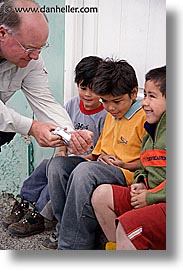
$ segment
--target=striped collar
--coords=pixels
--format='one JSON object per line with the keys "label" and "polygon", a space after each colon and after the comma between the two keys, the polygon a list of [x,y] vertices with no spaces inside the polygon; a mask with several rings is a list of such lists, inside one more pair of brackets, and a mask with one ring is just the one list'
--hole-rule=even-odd
{"label": "striped collar", "polygon": [[124,116],[126,119],[131,119],[135,113],[141,109],[142,105],[142,99],[137,99],[135,103],[133,105],[132,104],[130,108]]}
{"label": "striped collar", "polygon": [[[137,99],[133,105],[132,104],[129,110],[128,110],[124,116],[126,119],[130,120],[136,112],[140,110],[142,107],[142,99]],[[121,118],[118,119],[113,117],[116,121],[116,119],[119,120],[123,119]]]}

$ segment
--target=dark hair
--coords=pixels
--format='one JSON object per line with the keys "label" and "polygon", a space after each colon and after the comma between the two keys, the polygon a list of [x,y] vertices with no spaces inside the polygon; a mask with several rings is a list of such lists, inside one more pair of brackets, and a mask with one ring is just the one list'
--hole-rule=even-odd
{"label": "dark hair", "polygon": [[75,83],[77,83],[77,85],[86,86],[88,86],[91,90],[93,86],[93,81],[97,71],[99,65],[102,61],[102,58],[100,58],[96,56],[87,56],[89,57],[84,57],[77,65],[75,69]]}
{"label": "dark hair", "polygon": [[[4,26],[9,28],[13,30],[18,30],[21,24],[21,19],[20,15],[21,13],[16,12],[14,8],[15,6],[16,0],[0,0],[0,25],[4,25]],[[27,1],[33,3],[38,7],[39,7],[39,3],[38,5],[34,0],[24,0],[24,2]],[[48,20],[45,14],[43,13],[47,21],[49,21]]]}
{"label": "dark hair", "polygon": [[153,81],[155,85],[159,87],[160,91],[162,94],[162,95],[166,97],[166,66],[161,67],[157,68],[156,68],[149,71],[145,76],[145,80],[148,81]]}
{"label": "dark hair", "polygon": [[126,60],[115,60],[107,58],[107,59],[102,62],[99,66],[97,72],[94,83],[93,92],[100,96],[105,95],[119,96],[123,94],[129,94],[130,97],[132,92],[135,87],[138,87],[138,83],[135,71],[132,66],[128,64]]}

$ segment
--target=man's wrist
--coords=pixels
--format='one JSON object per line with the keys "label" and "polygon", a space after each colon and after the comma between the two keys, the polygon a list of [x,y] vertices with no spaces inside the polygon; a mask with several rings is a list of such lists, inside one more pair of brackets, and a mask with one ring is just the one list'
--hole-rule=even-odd
{"label": "man's wrist", "polygon": [[28,133],[28,135],[33,135],[34,131],[34,127],[37,123],[37,121],[33,120],[32,119],[32,123]]}

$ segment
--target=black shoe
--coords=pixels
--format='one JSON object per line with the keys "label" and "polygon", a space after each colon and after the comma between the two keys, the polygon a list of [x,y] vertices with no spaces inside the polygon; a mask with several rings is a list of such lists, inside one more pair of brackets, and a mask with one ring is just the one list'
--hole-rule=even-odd
{"label": "black shoe", "polygon": [[13,208],[10,215],[4,218],[2,222],[5,228],[8,228],[8,226],[21,220],[23,216],[27,213],[29,206],[29,202],[25,201],[22,197],[18,195],[16,198],[16,200],[13,206]]}
{"label": "black shoe", "polygon": [[29,210],[27,213],[19,222],[12,224],[8,227],[8,231],[14,236],[21,237],[26,237],[43,232],[45,229],[44,222],[44,218],[37,212],[36,212],[34,208],[33,210],[29,209]]}
{"label": "black shoe", "polygon": [[49,238],[45,239],[42,243],[43,248],[56,250],[58,246],[58,239],[55,233],[52,233]]}

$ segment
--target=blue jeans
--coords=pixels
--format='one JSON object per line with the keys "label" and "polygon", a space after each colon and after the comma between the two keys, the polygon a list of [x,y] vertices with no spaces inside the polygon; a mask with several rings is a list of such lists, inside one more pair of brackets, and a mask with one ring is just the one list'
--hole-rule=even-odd
{"label": "blue jeans", "polygon": [[111,184],[111,183],[119,185],[126,186],[126,181],[122,171],[118,167],[107,165],[103,163],[95,161],[82,161],[75,163],[67,158],[66,161],[63,157],[52,159],[48,169],[48,177],[50,196],[54,214],[58,221],[58,249],[67,250],[90,249],[94,249],[96,234],[96,229],[98,225],[91,203],[91,197],[94,190],[99,184]]}
{"label": "blue jeans", "polygon": [[48,181],[46,173],[47,167],[49,160],[44,159],[34,171],[23,183],[23,185],[21,189],[20,194],[26,200],[33,203],[34,202],[37,211],[46,218],[52,220],[53,218],[53,213],[51,205],[50,197],[48,187]]}
{"label": "blue jeans", "polygon": [[51,174],[50,177],[48,176],[49,186],[49,190],[52,206],[53,212],[58,222],[56,228],[56,234],[59,235],[59,233],[61,221],[63,210],[65,206],[66,199],[66,195],[67,183],[69,179],[70,175],[77,165],[82,162],[86,162],[86,159],[83,158],[78,156],[72,156],[68,157],[58,157],[53,159],[50,163],[48,171],[48,175],[49,175],[49,170]]}

